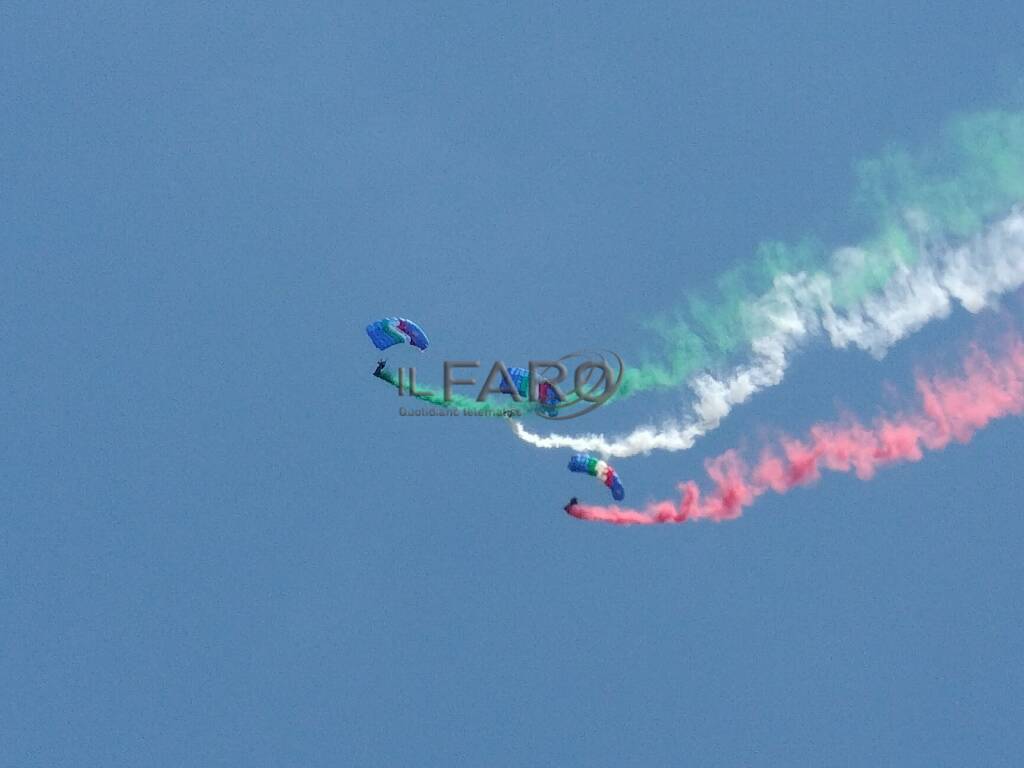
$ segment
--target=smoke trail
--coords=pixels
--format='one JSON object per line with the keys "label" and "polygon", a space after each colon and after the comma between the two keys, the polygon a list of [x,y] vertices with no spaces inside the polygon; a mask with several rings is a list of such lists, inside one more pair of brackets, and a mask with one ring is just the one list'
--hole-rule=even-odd
{"label": "smoke trail", "polygon": [[[786,272],[776,267],[813,261],[813,247],[763,246],[759,270],[733,271],[720,283],[725,300],[718,311],[691,301],[703,333],[691,332],[685,323],[670,332],[677,340],[671,370],[657,367],[628,371],[620,391],[627,393],[676,384],[687,378],[695,396],[691,415],[685,421],[639,427],[630,434],[610,439],[602,435],[538,435],[515,423],[512,428],[520,439],[542,448],[565,448],[622,457],[658,450],[686,450],[701,436],[717,427],[732,409],[759,390],[781,382],[793,350],[824,332],[835,347],[859,346],[879,358],[895,343],[933,319],[946,316],[955,300],[974,313],[990,305],[999,295],[1024,283],[1024,213],[1011,206],[1024,198],[1024,115],[992,113],[957,120],[948,127],[943,143],[915,158],[900,150],[862,165],[858,201],[873,212],[881,233],[862,245],[835,250],[826,269]],[[711,338],[719,356],[745,342],[749,344],[748,360],[720,378],[703,369],[714,355],[705,338]],[[771,288],[757,299],[736,288],[752,273],[773,274]],[[999,213],[1006,217],[979,234],[976,230]],[[685,352],[693,354],[688,366],[678,358]],[[958,248],[947,245],[949,237],[962,240]]]}
{"label": "smoke trail", "polygon": [[[1024,112],[992,111],[961,116],[948,122],[934,142],[915,151],[894,146],[877,158],[861,162],[856,169],[855,209],[866,231],[875,233],[860,244],[863,257],[857,269],[846,269],[833,277],[833,301],[841,310],[883,287],[895,271],[916,261],[919,236],[926,230],[933,238],[966,239],[1024,199]],[[813,238],[806,237],[794,245],[770,241],[761,244],[753,261],[727,271],[716,282],[713,294],[691,295],[674,319],[647,321],[665,340],[667,362],[645,365],[628,371],[617,396],[654,389],[675,388],[706,367],[718,365],[767,330],[751,308],[782,277],[825,270],[832,254]]]}
{"label": "smoke trail", "polygon": [[[502,406],[497,406],[492,402],[477,400],[453,393],[449,401],[444,398],[443,389],[435,387],[429,390],[418,384],[415,392],[409,391],[410,382],[404,382],[405,394],[428,403],[446,408],[459,410],[466,412],[489,414],[504,410],[515,410],[521,413],[534,412],[538,407],[537,403],[524,400],[517,403],[510,398],[508,403]],[[383,368],[379,373],[373,374],[378,378],[390,384],[396,388],[400,388],[398,379],[392,372]]]}
{"label": "smoke trail", "polygon": [[713,486],[705,496],[693,480],[679,485],[682,498],[679,503],[668,501],[650,503],[643,511],[615,506],[572,505],[565,510],[577,519],[625,525],[638,524],[679,523],[697,519],[732,520],[769,490],[782,495],[799,486],[818,481],[822,470],[852,473],[862,480],[870,480],[878,469],[891,464],[921,460],[925,451],[939,451],[955,440],[964,443],[995,419],[1024,412],[1024,342],[1015,334],[1007,339],[1003,353],[994,357],[974,346],[963,362],[963,374],[957,377],[918,375],[916,385],[920,401],[913,411],[888,417],[879,417],[869,427],[850,417],[836,423],[823,423],[812,427],[804,440],[783,436],[762,451],[757,462],[750,467],[734,449],[706,462],[705,468]]}

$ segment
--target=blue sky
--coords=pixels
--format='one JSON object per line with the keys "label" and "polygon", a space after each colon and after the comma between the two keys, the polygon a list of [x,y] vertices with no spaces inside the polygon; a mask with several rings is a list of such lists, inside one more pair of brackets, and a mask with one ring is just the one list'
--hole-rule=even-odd
{"label": "blue sky", "polygon": [[[404,357],[436,381],[444,357],[519,360],[591,346],[610,346],[627,358],[648,346],[640,322],[752,254],[759,240],[813,233],[838,244],[859,234],[848,213],[853,163],[892,142],[924,139],[952,113],[994,106],[1021,93],[1023,8],[1016,3],[864,3],[841,9],[803,2],[730,11],[717,4],[307,4],[301,11],[259,3],[146,5],[17,3],[0,10],[0,77],[6,113],[0,127],[2,430],[0,470],[0,766],[307,765],[1013,765],[1023,750],[1020,474],[1021,423],[1001,421],[971,443],[861,484],[845,476],[759,504],[738,522],[639,530],[580,524],[560,511],[569,495],[598,500],[601,489],[566,471],[567,454],[529,449],[490,421],[399,418],[395,396],[369,375],[377,356],[362,330],[370,319],[398,313],[421,321],[435,343],[429,355]],[[616,463],[632,502],[673,494],[675,481],[700,474],[701,461],[769,425],[802,426],[835,413],[837,401],[868,415],[889,382],[906,388],[915,369],[969,337],[976,323],[959,315],[903,344],[880,366],[864,354],[811,349],[793,365],[785,385],[756,398],[692,451]],[[636,398],[576,424],[611,431],[678,407],[673,397]]]}

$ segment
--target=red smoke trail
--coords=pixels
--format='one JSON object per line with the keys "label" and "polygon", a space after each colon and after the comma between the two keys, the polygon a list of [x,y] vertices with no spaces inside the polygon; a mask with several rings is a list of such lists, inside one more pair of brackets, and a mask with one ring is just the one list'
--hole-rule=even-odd
{"label": "red smoke trail", "polygon": [[748,466],[734,449],[704,463],[714,488],[705,497],[693,480],[680,484],[681,502],[651,502],[643,511],[615,506],[606,507],[577,504],[567,508],[567,513],[579,519],[625,525],[638,524],[679,523],[703,518],[719,521],[737,518],[742,511],[768,490],[781,494],[818,480],[822,469],[852,473],[866,481],[882,466],[921,459],[925,450],[941,450],[953,440],[964,443],[994,419],[1024,411],[1024,343],[1017,335],[1009,336],[1002,354],[994,357],[974,346],[965,358],[962,376],[917,376],[916,387],[921,399],[918,408],[908,413],[876,419],[872,426],[866,426],[851,417],[838,423],[824,423],[813,426],[804,440],[782,435],[775,445],[764,448],[755,466]]}

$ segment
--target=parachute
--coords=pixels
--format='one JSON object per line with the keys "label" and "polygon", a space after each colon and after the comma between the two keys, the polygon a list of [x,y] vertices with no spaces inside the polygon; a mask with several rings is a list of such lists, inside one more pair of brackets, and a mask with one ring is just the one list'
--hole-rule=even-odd
{"label": "parachute", "polygon": [[[511,367],[507,369],[518,394],[524,398],[529,396],[529,370],[519,367]],[[509,381],[502,377],[499,387],[500,391],[505,394],[511,394],[512,390],[509,385]]]}
{"label": "parachute", "polygon": [[398,343],[407,343],[424,351],[430,343],[424,331],[415,322],[399,317],[387,317],[369,324],[366,328],[366,332],[371,340],[378,349],[383,350]]}
{"label": "parachute", "polygon": [[615,470],[604,461],[585,454],[578,454],[571,457],[568,467],[570,471],[585,473],[595,477],[610,489],[613,497],[617,502],[624,499],[624,489]]}
{"label": "parachute", "polygon": [[[538,385],[538,399],[541,404],[540,410],[550,417],[557,414],[557,403],[561,400],[554,386],[543,380]],[[507,369],[517,392],[522,398],[529,398],[530,393],[529,374],[528,369],[517,367],[511,367]],[[499,387],[499,391],[505,394],[511,394],[512,390],[506,379],[502,377]]]}

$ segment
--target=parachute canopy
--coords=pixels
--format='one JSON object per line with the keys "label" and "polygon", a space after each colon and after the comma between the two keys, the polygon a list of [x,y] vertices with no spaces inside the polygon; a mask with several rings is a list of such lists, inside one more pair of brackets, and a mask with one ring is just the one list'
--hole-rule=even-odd
{"label": "parachute canopy", "polygon": [[[543,380],[538,384],[538,399],[541,404],[541,410],[550,417],[557,414],[556,404],[561,400],[554,386]],[[521,367],[511,367],[507,369],[517,392],[522,398],[528,398],[530,394],[529,370]],[[511,394],[512,390],[503,376],[499,385],[499,391],[505,394]]]}
{"label": "parachute canopy", "polygon": [[578,454],[571,457],[568,467],[570,471],[575,472],[585,473],[595,477],[610,489],[613,497],[617,502],[624,499],[624,489],[615,470],[603,460],[584,454]]}
{"label": "parachute canopy", "polygon": [[414,322],[404,318],[396,317],[387,317],[369,324],[366,328],[366,332],[371,340],[378,349],[383,350],[398,343],[407,343],[424,351],[430,343],[423,330]]}

